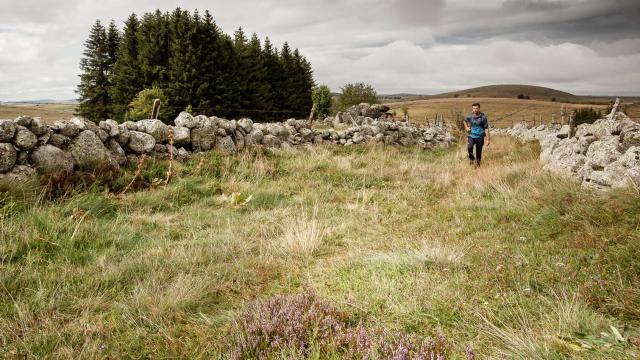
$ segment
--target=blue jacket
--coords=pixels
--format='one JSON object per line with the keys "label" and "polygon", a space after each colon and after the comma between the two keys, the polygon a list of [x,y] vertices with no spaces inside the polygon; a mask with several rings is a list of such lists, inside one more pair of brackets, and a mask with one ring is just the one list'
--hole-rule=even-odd
{"label": "blue jacket", "polygon": [[487,117],[484,113],[480,112],[477,116],[473,115],[466,116],[464,121],[470,125],[471,130],[468,136],[475,139],[479,139],[485,137],[485,129],[488,129],[489,126]]}

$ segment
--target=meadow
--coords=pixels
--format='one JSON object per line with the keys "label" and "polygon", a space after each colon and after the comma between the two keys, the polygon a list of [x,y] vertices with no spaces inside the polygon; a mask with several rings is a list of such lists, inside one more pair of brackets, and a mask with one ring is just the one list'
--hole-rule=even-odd
{"label": "meadow", "polygon": [[14,119],[19,116],[24,115],[35,117],[41,117],[46,122],[50,124],[58,120],[71,119],[74,115],[77,105],[69,104],[10,104],[6,103],[4,104],[0,104],[0,119]]}
{"label": "meadow", "polygon": [[[277,151],[255,150],[225,157],[212,152],[175,167],[176,176],[167,186],[156,180],[164,178],[168,163],[149,160],[130,192],[120,194],[134,176],[133,167],[114,174],[87,174],[43,187],[26,185],[3,193],[0,217],[0,358],[302,358],[322,359],[357,358],[373,346],[373,358],[410,341],[431,338],[448,358],[561,359],[632,359],[640,355],[640,193],[636,187],[601,193],[581,188],[578,183],[543,171],[538,161],[539,146],[534,143],[521,144],[510,138],[495,137],[479,170],[468,166],[463,145],[425,153],[419,149],[367,146],[329,146]],[[400,334],[391,340],[381,340],[378,347],[362,343],[379,331]],[[330,334],[337,328],[352,331],[347,343]],[[300,342],[288,343],[282,337],[293,338]]]}
{"label": "meadow", "polygon": [[464,116],[471,113],[471,105],[477,102],[481,104],[481,111],[487,114],[491,126],[498,127],[507,127],[522,121],[532,124],[534,119],[537,125],[542,120],[546,124],[550,123],[555,113],[555,122],[560,123],[561,119],[560,113],[563,106],[566,110],[565,123],[572,109],[591,107],[596,111],[601,110],[604,115],[608,105],[596,104],[586,104],[564,103],[554,101],[536,100],[528,100],[513,98],[476,97],[452,97],[423,100],[417,100],[402,102],[391,102],[386,104],[394,110],[397,118],[402,117],[402,106],[407,106],[411,122],[419,124],[433,123],[437,113],[444,117],[446,122],[450,122],[458,116]]}

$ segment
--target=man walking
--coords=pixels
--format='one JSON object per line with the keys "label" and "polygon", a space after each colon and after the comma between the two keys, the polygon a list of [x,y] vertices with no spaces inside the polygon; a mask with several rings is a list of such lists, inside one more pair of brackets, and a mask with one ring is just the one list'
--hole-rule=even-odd
{"label": "man walking", "polygon": [[[480,111],[480,104],[475,102],[472,106],[472,115],[465,117],[464,124],[468,134],[468,154],[470,165],[475,165],[476,168],[480,166],[482,155],[482,149],[485,144],[484,139],[486,135],[486,145],[489,146],[490,142],[490,134],[488,129],[489,125],[486,115]],[[474,145],[475,147],[475,157],[474,154]]]}

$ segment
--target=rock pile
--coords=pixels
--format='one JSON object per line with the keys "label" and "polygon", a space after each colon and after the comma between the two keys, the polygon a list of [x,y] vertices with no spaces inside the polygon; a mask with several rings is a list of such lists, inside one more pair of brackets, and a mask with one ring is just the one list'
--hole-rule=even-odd
{"label": "rock pile", "polygon": [[[386,145],[416,145],[426,149],[448,146],[456,140],[446,129],[437,127],[421,128],[403,123],[375,119],[344,129],[314,129],[304,120],[291,119],[278,123],[254,123],[249,119],[231,120],[201,115],[193,116],[183,111],[175,120],[173,127],[158,120],[129,121],[119,124],[113,120],[102,121],[97,125],[85,119],[78,117],[48,125],[38,118],[22,116],[12,120],[0,120],[0,181],[22,181],[35,174],[36,170],[51,176],[67,175],[76,170],[88,170],[104,167],[117,168],[125,164],[137,162],[139,156],[145,154],[158,159],[168,159],[171,153],[178,161],[186,160],[195,152],[216,150],[228,155],[248,147],[261,146],[268,148],[284,148],[328,142],[346,146],[372,141]],[[362,111],[372,115],[382,114],[383,107],[363,106]],[[172,137],[173,146],[169,143]]]}
{"label": "rock pile", "polygon": [[562,126],[555,124],[548,125],[542,124],[535,127],[530,127],[525,123],[519,123],[511,128],[501,128],[491,129],[491,134],[502,134],[512,136],[522,141],[527,142],[525,141],[541,140],[549,134],[555,134],[559,132],[566,132],[568,137],[568,125]]}
{"label": "rock pile", "polygon": [[349,126],[370,125],[375,120],[385,120],[387,112],[391,109],[388,106],[379,104],[375,104],[361,103],[361,104],[352,106],[344,112],[339,112],[333,117],[328,117],[324,119],[325,124],[335,127],[344,126]]}
{"label": "rock pile", "polygon": [[640,187],[640,124],[633,121],[623,113],[614,111],[607,117],[596,121],[592,124],[582,124],[577,126],[575,136],[569,138],[569,126],[528,128],[524,125],[518,125],[511,129],[497,129],[492,132],[507,134],[518,138],[524,141],[539,140],[541,145],[541,153],[540,158],[544,165],[544,169],[569,176],[578,179],[585,186],[602,190],[632,184]]}

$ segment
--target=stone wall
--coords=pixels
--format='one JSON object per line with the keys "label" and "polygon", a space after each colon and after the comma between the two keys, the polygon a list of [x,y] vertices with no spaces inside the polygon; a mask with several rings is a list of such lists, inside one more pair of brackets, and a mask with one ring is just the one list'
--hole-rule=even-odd
{"label": "stone wall", "polygon": [[494,129],[491,133],[511,135],[523,141],[540,140],[541,148],[540,160],[544,163],[544,169],[575,178],[585,186],[602,190],[614,187],[621,187],[630,184],[640,187],[640,125],[632,120],[623,113],[614,111],[607,117],[596,121],[592,124],[582,124],[577,126],[575,136],[569,138],[569,126],[528,128],[523,123],[508,129]]}
{"label": "stone wall", "polygon": [[12,120],[0,120],[0,181],[22,181],[39,172],[54,176],[69,174],[77,170],[89,170],[105,166],[117,168],[128,163],[135,163],[143,153],[158,159],[167,159],[171,155],[178,161],[187,160],[193,153],[216,150],[226,154],[231,154],[248,147],[285,148],[323,143],[331,143],[347,146],[369,142],[375,142],[382,145],[418,146],[424,149],[449,146],[456,140],[446,129],[438,127],[422,128],[402,123],[371,118],[361,125],[333,128],[312,128],[307,121],[292,119],[278,123],[253,123],[250,119],[230,120],[202,115],[194,116],[183,111],[174,121],[174,125],[167,125],[159,120],[143,120],[119,124],[112,120],[102,121],[97,125],[85,119],[78,117],[48,125],[38,118],[22,116]]}

